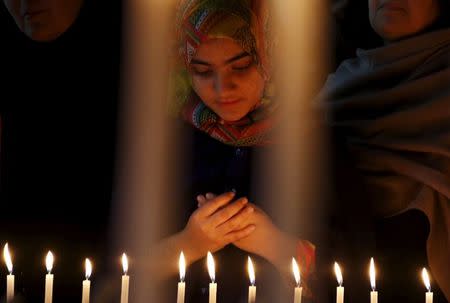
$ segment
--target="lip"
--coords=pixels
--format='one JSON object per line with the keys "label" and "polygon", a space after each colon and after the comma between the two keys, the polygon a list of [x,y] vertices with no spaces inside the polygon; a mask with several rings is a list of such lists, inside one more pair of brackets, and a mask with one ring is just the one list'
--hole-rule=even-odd
{"label": "lip", "polygon": [[403,6],[399,3],[395,1],[386,1],[386,2],[380,5],[379,8],[380,9],[387,8],[385,9],[398,10],[405,10],[404,6]]}
{"label": "lip", "polygon": [[40,9],[38,10],[26,10],[22,15],[24,19],[30,19],[43,14],[47,12],[47,10],[45,9]]}
{"label": "lip", "polygon": [[241,101],[241,99],[237,98],[229,98],[225,99],[220,99],[218,102],[219,104],[224,105],[230,105],[235,104]]}

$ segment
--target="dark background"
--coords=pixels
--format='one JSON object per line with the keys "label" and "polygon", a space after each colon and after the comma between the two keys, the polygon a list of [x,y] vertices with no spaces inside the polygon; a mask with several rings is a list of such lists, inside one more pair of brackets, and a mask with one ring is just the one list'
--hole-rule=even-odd
{"label": "dark background", "polygon": [[[8,241],[13,254],[17,298],[24,302],[41,302],[44,297],[45,255],[50,248],[56,257],[54,295],[54,302],[81,302],[81,283],[84,278],[83,258],[90,257],[94,264],[93,280],[94,302],[116,302],[109,299],[110,295],[117,298],[120,291],[120,273],[119,256],[109,254],[111,213],[113,194],[118,107],[122,49],[122,0],[87,0],[79,17],[71,28],[57,40],[49,43],[34,43],[20,32],[2,4],[0,4],[0,115],[1,119],[0,172],[0,246]],[[374,254],[380,268],[380,301],[389,302],[389,297],[410,291],[411,298],[404,302],[423,302],[424,289],[411,264],[426,264],[424,246],[428,230],[427,222],[420,213],[408,213],[400,218],[375,222],[374,236],[377,248]],[[331,29],[334,46],[330,52],[330,72],[344,59],[354,56],[356,47],[367,48],[378,46],[381,42],[371,30],[367,17],[367,1],[354,0],[344,9],[335,11],[335,22]],[[343,242],[349,245],[341,251],[332,251],[332,257],[344,262],[346,286],[346,303],[354,290],[368,299],[370,291],[365,270],[367,249],[357,237]],[[355,177],[346,175],[334,178],[345,184],[335,184],[344,190],[357,187]],[[340,218],[344,223],[338,222],[335,230],[355,230],[356,223],[350,213],[349,217]],[[330,298],[334,298],[334,275],[326,269],[322,274],[327,280]],[[6,267],[0,261],[0,297],[5,294]],[[341,200],[351,204],[361,202],[361,197],[336,196],[334,203],[339,204]],[[338,166],[346,166],[345,157],[339,156],[332,160]],[[112,270],[113,279],[107,279]],[[353,287],[357,282],[362,287]]]}
{"label": "dark background", "polygon": [[[18,30],[1,2],[0,9],[0,78],[1,153],[0,198],[0,243],[2,247],[8,241],[13,254],[14,272],[16,279],[16,294],[27,302],[43,302],[44,295],[45,255],[50,248],[56,259],[53,271],[55,275],[54,298],[55,302],[79,302],[81,298],[81,283],[84,276],[84,257],[92,258],[94,265],[93,282],[107,271],[108,266],[117,264],[106,255],[113,183],[118,99],[121,44],[121,0],[87,0],[73,26],[55,41],[47,43],[34,43]],[[0,270],[1,276],[6,276],[6,266],[1,262]],[[1,282],[0,293],[4,297],[6,283]],[[120,274],[116,285],[120,286]]]}

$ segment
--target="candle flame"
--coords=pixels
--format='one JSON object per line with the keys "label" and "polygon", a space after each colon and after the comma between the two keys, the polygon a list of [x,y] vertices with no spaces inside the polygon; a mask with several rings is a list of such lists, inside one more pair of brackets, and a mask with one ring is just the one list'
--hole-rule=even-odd
{"label": "candle flame", "polygon": [[212,252],[208,252],[207,257],[207,262],[208,272],[212,282],[214,283],[215,281],[215,265],[213,257],[211,253]]}
{"label": "candle flame", "polygon": [[11,257],[8,246],[8,243],[6,243],[4,247],[3,253],[5,262],[7,267],[10,274],[12,274],[13,266]]}
{"label": "candle flame", "polygon": [[50,274],[53,267],[54,259],[54,257],[51,251],[50,250],[47,254],[46,259],[46,267],[49,274]]}
{"label": "candle flame", "polygon": [[85,267],[86,274],[85,276],[87,281],[89,279],[92,273],[92,265],[91,261],[87,258],[86,258],[85,263]]}
{"label": "candle flame", "polygon": [[301,280],[300,272],[298,264],[295,259],[296,258],[292,258],[292,268],[294,276],[297,286],[300,286],[300,278]]}
{"label": "candle flame", "polygon": [[186,271],[186,264],[185,257],[183,252],[180,253],[179,262],[179,271],[180,281],[184,283]]}
{"label": "candle flame", "polygon": [[248,273],[250,281],[250,282],[254,287],[255,283],[255,279],[256,280],[255,276],[255,272],[253,263],[250,257],[248,257],[247,268],[248,266]]}
{"label": "candle flame", "polygon": [[343,279],[341,270],[337,262],[334,263],[334,268],[336,276],[339,286],[342,286],[343,283]]}
{"label": "candle flame", "polygon": [[428,292],[432,292],[431,291],[430,279],[427,271],[426,268],[423,268],[422,273],[422,278],[426,288],[427,288]]}
{"label": "candle flame", "polygon": [[126,275],[128,271],[129,266],[128,261],[127,255],[124,253],[123,252],[122,259],[122,264],[124,275]]}
{"label": "candle flame", "polygon": [[370,267],[369,271],[370,279],[371,286],[373,291],[375,291],[376,287],[376,276],[374,260],[375,259],[371,258],[370,263]]}

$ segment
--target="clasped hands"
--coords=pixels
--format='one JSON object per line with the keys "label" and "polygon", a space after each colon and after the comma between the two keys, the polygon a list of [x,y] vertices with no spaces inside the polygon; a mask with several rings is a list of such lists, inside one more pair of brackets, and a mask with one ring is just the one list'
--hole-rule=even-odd
{"label": "clasped hands", "polygon": [[269,242],[283,237],[283,233],[273,224],[271,219],[260,209],[249,202],[247,198],[243,197],[235,200],[235,195],[232,191],[216,196],[209,193],[206,195],[201,195],[197,197],[199,207],[191,216],[183,232],[192,246],[196,247],[198,255],[206,255],[207,251],[215,252],[221,249],[227,245],[232,244],[245,251],[259,255],[266,258],[270,258],[271,247]]}

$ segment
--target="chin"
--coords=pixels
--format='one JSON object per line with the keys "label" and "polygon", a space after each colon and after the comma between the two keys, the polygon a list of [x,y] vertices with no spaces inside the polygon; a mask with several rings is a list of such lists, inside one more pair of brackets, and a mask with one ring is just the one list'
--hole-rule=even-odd
{"label": "chin", "polygon": [[233,122],[241,120],[246,114],[230,113],[224,114],[226,113],[219,114],[219,116],[225,121],[229,122]]}
{"label": "chin", "polygon": [[28,28],[25,30],[25,34],[32,40],[38,42],[49,42],[55,40],[60,36],[61,36],[62,32],[52,31],[41,29]]}

